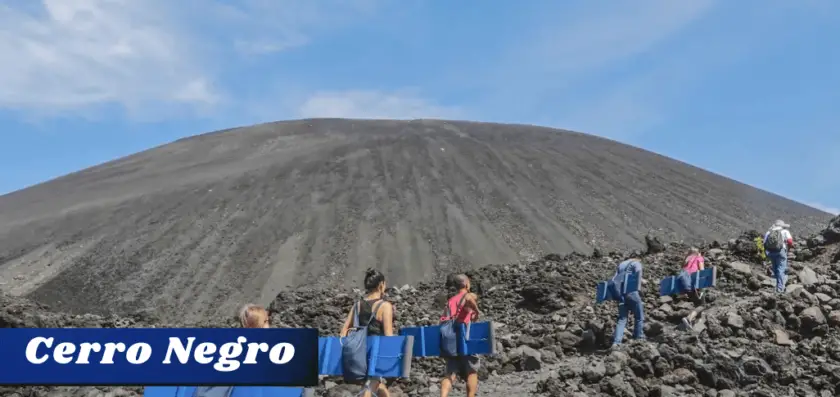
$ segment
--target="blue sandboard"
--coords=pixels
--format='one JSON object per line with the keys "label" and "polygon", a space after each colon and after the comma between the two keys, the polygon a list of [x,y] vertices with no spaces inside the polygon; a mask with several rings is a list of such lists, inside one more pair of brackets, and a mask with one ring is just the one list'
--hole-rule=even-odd
{"label": "blue sandboard", "polygon": [[[367,340],[368,358],[368,376],[388,378],[401,377],[409,377],[414,343],[414,338],[410,336],[368,336]],[[319,337],[319,375],[338,376],[343,376],[341,342],[340,337]]]}
{"label": "blue sandboard", "polygon": [[[716,279],[717,275],[716,271],[716,267],[710,267],[691,274],[691,284],[694,289],[701,289],[710,288],[716,286]],[[677,295],[688,291],[682,291],[679,280],[677,276],[670,276],[663,279],[660,283],[660,296]]]}
{"label": "blue sandboard", "polygon": [[[234,386],[229,397],[306,397],[314,395],[314,391],[310,389],[290,387],[239,386]],[[144,388],[144,397],[192,397],[196,389],[196,386],[148,386]],[[220,386],[218,394],[222,396],[227,397],[224,389]],[[217,394],[213,393],[214,397]]]}
{"label": "blue sandboard", "polygon": [[[640,282],[639,273],[632,273],[624,276],[624,279],[619,287],[622,295],[633,292],[637,292],[640,287]],[[596,291],[596,305],[608,301],[615,301],[616,299],[609,294],[607,289],[608,281],[602,281],[597,284]]]}
{"label": "blue sandboard", "polygon": [[[496,353],[495,333],[491,322],[480,322],[476,323],[471,323],[468,327],[460,323],[461,328],[458,334],[458,351],[459,355],[492,355]],[[440,356],[440,325],[433,326],[413,327],[401,328],[400,335],[413,336],[415,341],[413,352],[413,357],[435,357]]]}

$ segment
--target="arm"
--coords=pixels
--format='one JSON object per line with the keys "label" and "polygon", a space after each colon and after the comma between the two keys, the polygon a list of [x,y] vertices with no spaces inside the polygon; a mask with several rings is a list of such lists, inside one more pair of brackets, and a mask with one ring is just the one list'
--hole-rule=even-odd
{"label": "arm", "polygon": [[384,336],[394,336],[393,317],[393,305],[389,302],[383,302],[382,306],[381,304],[382,316],[381,321],[383,325]]}
{"label": "arm", "polygon": [[619,264],[616,268],[616,270],[614,274],[611,279],[613,280],[617,279],[616,278],[619,274],[621,268],[621,264]]}
{"label": "arm", "polygon": [[[347,334],[352,324],[352,320],[353,310],[352,307],[348,314],[340,332],[340,337],[345,337]],[[355,303],[354,306],[355,308]]]}
{"label": "arm", "polygon": [[784,233],[784,235],[788,248],[793,248],[794,246],[794,242],[791,234],[789,231],[785,230]]}
{"label": "arm", "polygon": [[704,257],[701,256],[700,259],[698,266],[698,270],[702,271],[703,270],[705,269],[705,261]]}
{"label": "arm", "polygon": [[471,321],[475,321],[479,319],[479,311],[477,303],[477,296],[473,293],[468,293],[464,303],[464,307],[472,310]]}

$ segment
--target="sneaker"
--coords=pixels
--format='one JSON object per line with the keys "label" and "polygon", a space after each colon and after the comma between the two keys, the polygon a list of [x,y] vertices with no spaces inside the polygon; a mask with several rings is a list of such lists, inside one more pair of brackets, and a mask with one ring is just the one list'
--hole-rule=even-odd
{"label": "sneaker", "polygon": [[618,344],[612,344],[610,348],[610,350],[616,350],[620,348],[620,345]]}
{"label": "sneaker", "polygon": [[681,321],[682,321],[682,325],[686,328],[685,329],[689,330],[693,328],[691,323],[688,319],[684,317]]}

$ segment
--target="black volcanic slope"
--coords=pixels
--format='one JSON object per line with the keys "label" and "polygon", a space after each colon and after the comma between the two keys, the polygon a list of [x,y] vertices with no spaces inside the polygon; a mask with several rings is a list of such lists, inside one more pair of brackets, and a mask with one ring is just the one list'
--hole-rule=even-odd
{"label": "black volcanic slope", "polygon": [[817,231],[831,218],[828,214],[659,155],[589,135],[530,126],[422,120],[390,121],[319,119],[275,123],[223,131],[185,139],[0,197],[0,288],[9,293],[28,296],[65,311],[97,313],[152,308],[162,315],[197,318],[229,313],[244,301],[270,302],[283,286],[312,284],[358,284],[358,277],[368,266],[383,268],[392,283],[416,282],[448,267],[514,262],[543,253],[642,246],[645,234],[652,230],[671,239],[714,239],[738,234],[742,229],[763,228],[779,216],[792,223],[795,234]]}

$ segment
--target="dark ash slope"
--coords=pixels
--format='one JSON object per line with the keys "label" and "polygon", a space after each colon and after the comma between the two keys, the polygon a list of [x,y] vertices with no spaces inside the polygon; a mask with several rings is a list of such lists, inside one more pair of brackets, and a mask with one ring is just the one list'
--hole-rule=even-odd
{"label": "dark ash slope", "polygon": [[368,265],[383,268],[394,284],[429,278],[439,268],[510,262],[547,252],[589,251],[593,245],[603,248],[641,247],[644,235],[653,229],[671,239],[717,239],[751,228],[764,228],[778,216],[793,223],[795,233],[819,230],[830,216],[823,212],[649,152],[587,135],[530,126],[434,121],[376,121],[327,119],[273,123],[192,137],[0,197],[0,281],[5,291],[49,303],[57,309],[74,312],[130,311],[151,306],[167,317],[174,306],[185,310],[189,319],[226,313],[245,300],[269,302],[281,288],[291,285],[359,283],[357,278]]}

